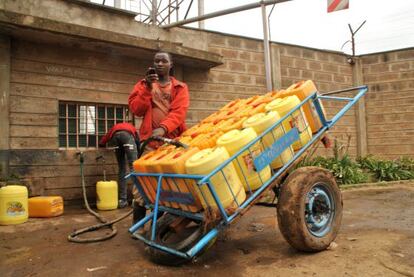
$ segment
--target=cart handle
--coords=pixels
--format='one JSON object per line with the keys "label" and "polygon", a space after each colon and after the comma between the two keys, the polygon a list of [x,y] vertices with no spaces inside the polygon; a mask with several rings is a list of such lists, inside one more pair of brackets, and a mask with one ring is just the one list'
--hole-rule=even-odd
{"label": "cart handle", "polygon": [[159,136],[152,136],[140,143],[138,154],[138,159],[142,155],[144,151],[146,146],[152,141],[159,141],[176,146],[177,147],[181,147],[185,149],[189,148],[189,146],[181,142],[176,140],[163,137]]}
{"label": "cart handle", "polygon": [[344,89],[322,93],[319,95],[329,95],[342,93],[351,91],[364,89],[367,87],[365,86],[358,86],[356,87],[355,87]]}

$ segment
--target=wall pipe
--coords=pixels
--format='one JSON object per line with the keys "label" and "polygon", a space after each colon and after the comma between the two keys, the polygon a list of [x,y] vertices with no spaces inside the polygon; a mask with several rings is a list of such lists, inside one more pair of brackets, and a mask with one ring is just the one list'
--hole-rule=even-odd
{"label": "wall pipe", "polygon": [[214,12],[199,16],[179,21],[169,24],[158,26],[165,29],[173,28],[171,27],[176,27],[191,23],[208,19],[233,13],[239,12],[256,8],[263,6],[261,5],[266,5],[264,6],[280,3],[287,2],[293,0],[264,0],[257,2],[244,5],[223,10]]}
{"label": "wall pipe", "polygon": [[264,54],[265,67],[266,83],[267,92],[272,91],[273,88],[271,70],[270,49],[269,45],[268,20],[266,11],[266,7],[263,3],[261,6],[262,14],[263,30],[263,34],[264,40],[263,38]]}

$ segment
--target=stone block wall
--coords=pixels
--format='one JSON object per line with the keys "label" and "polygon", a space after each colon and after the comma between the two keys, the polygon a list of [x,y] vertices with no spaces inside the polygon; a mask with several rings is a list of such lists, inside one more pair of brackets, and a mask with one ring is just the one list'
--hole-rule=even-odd
{"label": "stone block wall", "polygon": [[387,158],[395,158],[401,156],[414,156],[414,49],[406,49],[397,51],[368,55],[361,57],[364,83],[369,86],[369,91],[366,98],[366,110],[368,153]]}
{"label": "stone block wall", "polygon": [[[185,68],[183,74],[184,81],[190,86],[191,104],[188,116],[188,125],[192,125],[209,115],[233,99],[240,98],[246,98],[254,95],[266,93],[266,87],[263,48],[263,41],[215,33],[209,33],[208,40],[208,50],[222,55],[224,59],[224,65],[212,68],[209,72]],[[352,87],[352,67],[348,64],[344,55],[338,53],[311,49],[295,46],[272,43],[272,54],[277,53],[278,57],[272,56],[273,69],[280,68],[280,72],[273,72],[273,77],[279,85],[278,89],[286,88],[296,82],[309,79],[314,80],[319,91],[323,92]],[[351,155],[356,155],[356,140],[355,113],[352,109],[338,122],[337,126],[331,131],[332,137],[337,138],[340,143],[348,145],[348,137],[351,137],[349,151]],[[327,116],[332,116],[343,105],[339,103],[326,102]],[[323,155],[330,154],[331,151],[320,147],[319,154]]]}
{"label": "stone block wall", "polygon": [[[143,76],[145,68],[151,61],[139,57],[133,58],[123,55],[109,55],[103,50],[79,49],[69,46],[28,41],[12,38],[10,44],[9,117],[10,171],[25,178],[35,193],[47,195],[58,194],[68,200],[81,199],[79,168],[75,149],[65,150],[58,147],[57,110],[58,100],[126,104],[128,95],[134,83]],[[414,155],[413,125],[414,83],[414,62],[413,49],[404,50],[361,57],[363,82],[368,84],[370,89],[365,101],[368,153],[389,158]],[[205,32],[207,50],[223,56],[223,64],[209,70],[178,65],[178,77],[190,86],[191,104],[187,119],[189,125],[194,124],[234,99],[266,93],[263,47],[263,41],[209,32]],[[289,45],[272,43],[273,78],[277,89],[284,89],[299,80],[313,79],[321,93],[349,87],[356,83],[353,77],[355,67],[350,65],[343,54]],[[346,145],[350,137],[349,152],[353,157],[357,152],[357,133],[355,109],[351,109],[337,124],[330,135]],[[94,160],[96,149],[90,149],[87,156],[86,177],[89,194],[94,195],[94,183],[102,178],[102,169]],[[110,178],[116,178],[116,165],[111,152],[107,152],[107,172]],[[328,117],[337,112],[341,105],[325,102]],[[333,152],[320,148],[318,154],[329,155]]]}
{"label": "stone block wall", "polygon": [[183,75],[184,81],[189,85],[191,98],[191,103],[190,110],[187,117],[189,125],[194,124],[223,106],[230,101],[237,98],[246,98],[258,94],[266,93],[263,51],[263,46],[261,42],[256,40],[212,33],[209,33],[208,40],[208,50],[222,55],[224,59],[224,64],[220,66],[213,68],[208,72],[191,68],[184,68]]}
{"label": "stone block wall", "polygon": [[[319,92],[322,93],[352,87],[353,82],[352,67],[347,61],[345,55],[339,53],[319,50],[290,45],[279,45],[275,44],[272,46],[278,48],[280,55],[281,87],[285,88],[296,82],[303,80],[313,80]],[[343,117],[330,132],[331,139],[337,139],[338,143],[347,147],[350,155],[355,156],[357,151],[356,138],[356,117],[354,107],[343,116]],[[326,110],[328,119],[334,115],[343,107],[344,103],[336,101],[322,101]],[[319,145],[317,154],[322,155],[332,155],[332,150],[326,149]]]}

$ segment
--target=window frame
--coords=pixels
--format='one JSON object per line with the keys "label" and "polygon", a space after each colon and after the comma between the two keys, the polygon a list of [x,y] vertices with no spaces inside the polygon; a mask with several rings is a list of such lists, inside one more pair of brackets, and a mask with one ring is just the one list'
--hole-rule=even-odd
{"label": "window frame", "polygon": [[[127,122],[131,118],[133,126],[134,124],[134,118],[129,110],[128,105],[115,103],[98,103],[78,101],[74,101],[58,100],[58,115],[57,117],[58,121],[57,132],[58,148],[61,150],[91,150],[98,149],[99,140],[108,132],[111,127],[118,123]],[[95,132],[91,134],[88,134],[88,121],[86,116],[86,125],[85,134],[80,134],[80,126],[81,122],[80,111],[80,106],[85,106],[86,115],[89,106],[95,107],[95,115],[94,124]],[[75,119],[76,125],[74,134],[69,131],[69,120]],[[99,122],[103,120],[104,121],[105,127],[105,133],[99,133]],[[75,105],[76,111],[74,116],[69,116],[69,105]],[[76,146],[70,146],[70,136],[76,136]],[[95,146],[88,146],[89,144],[90,136],[95,136]],[[117,118],[117,109],[122,108],[122,119]],[[61,132],[61,120],[65,120],[65,133]],[[86,136],[85,146],[80,146],[81,136]],[[108,108],[112,108],[114,117],[108,118]],[[104,108],[104,116],[103,118],[99,116],[99,107]],[[62,147],[61,140],[61,136],[65,136],[65,145]],[[64,105],[64,115],[61,115],[61,105]],[[108,121],[113,121],[113,125],[108,125]]]}

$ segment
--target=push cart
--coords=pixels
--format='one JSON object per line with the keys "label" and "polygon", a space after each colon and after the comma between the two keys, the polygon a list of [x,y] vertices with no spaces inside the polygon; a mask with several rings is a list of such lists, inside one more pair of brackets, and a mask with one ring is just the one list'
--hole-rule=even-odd
{"label": "push cart", "polygon": [[[219,232],[241,217],[272,188],[277,199],[277,218],[279,227],[283,236],[291,246],[301,251],[314,252],[326,249],[335,238],[340,227],[342,216],[342,197],[332,173],[325,169],[314,167],[304,167],[292,170],[299,161],[325,136],[327,131],[334,126],[348,110],[352,108],[367,91],[366,85],[322,94],[316,92],[304,99],[300,104],[245,146],[206,175],[151,173],[133,172],[125,178],[132,178],[137,189],[142,194],[150,213],[131,227],[129,231],[135,238],[147,244],[146,251],[152,261],[160,264],[177,265],[193,259],[201,255],[214,243]],[[253,191],[248,183],[244,202],[238,201],[229,180],[225,176],[225,170],[231,163],[238,167],[237,157],[247,152],[252,154],[254,167],[257,174],[285,151],[291,151],[290,159],[284,162],[282,167],[271,170],[271,176],[266,181],[259,177],[261,184],[259,188]],[[294,122],[293,116],[305,105],[310,105],[319,119],[321,126],[305,144],[300,141],[301,131],[298,124],[286,129],[285,121],[290,119]],[[221,186],[226,186],[235,199],[232,208],[225,207],[220,198],[213,180],[218,175],[224,177]],[[322,105],[328,101],[344,103],[331,119],[327,119]],[[152,178],[155,183],[156,191],[150,198],[142,180]],[[193,207],[200,202],[204,203],[202,209],[184,209],[181,207]],[[264,137],[272,137],[272,144],[264,143]],[[254,153],[258,144],[263,148],[260,154]],[[293,150],[291,145],[301,143],[300,147]],[[283,134],[275,136],[276,130],[282,130]],[[351,97],[337,96],[344,93]],[[198,194],[190,193],[195,188]],[[173,185],[177,189],[169,190]],[[163,186],[166,182],[171,186]]]}

